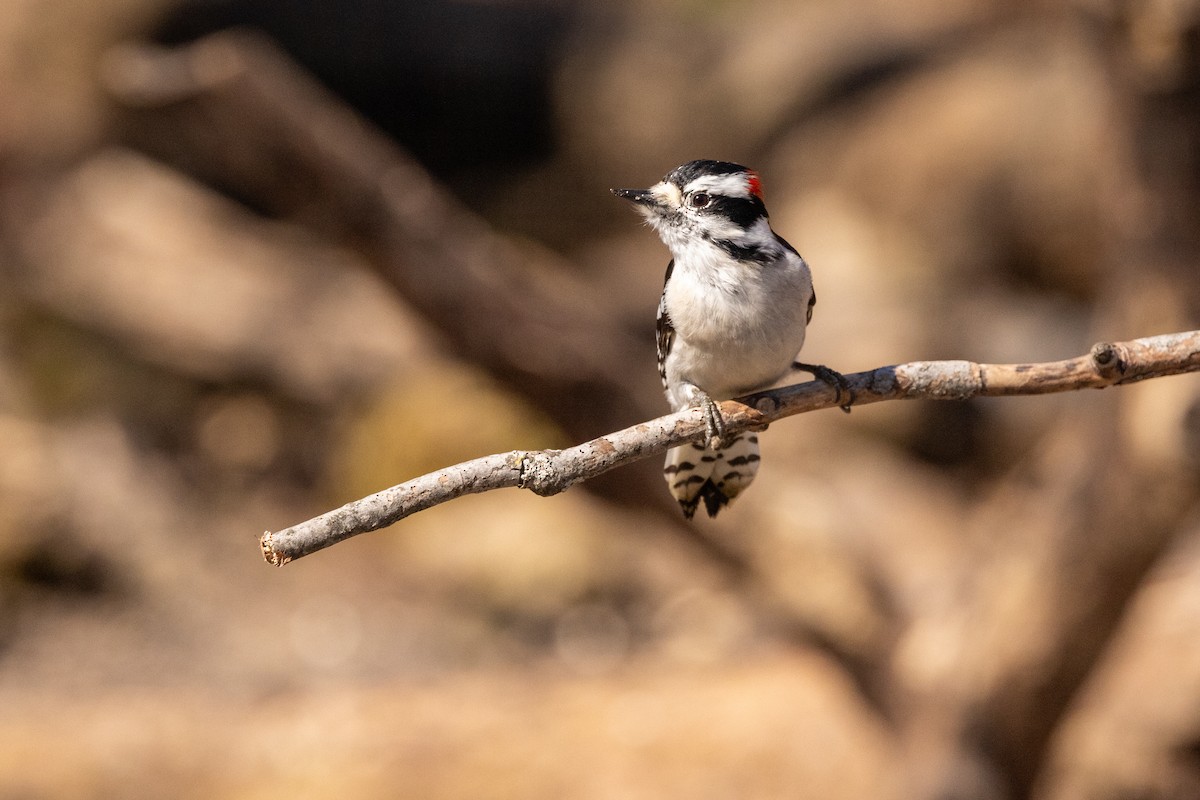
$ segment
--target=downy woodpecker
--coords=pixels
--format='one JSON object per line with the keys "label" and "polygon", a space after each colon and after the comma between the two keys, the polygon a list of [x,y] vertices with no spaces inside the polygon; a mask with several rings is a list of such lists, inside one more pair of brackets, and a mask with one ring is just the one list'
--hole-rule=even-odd
{"label": "downy woodpecker", "polygon": [[677,167],[649,189],[613,189],[614,194],[632,202],[672,252],[657,313],[658,369],[672,410],[699,406],[706,417],[707,441],[670,449],[663,472],[671,491],[690,520],[701,501],[712,518],[752,483],[760,463],[758,435],[750,432],[727,436],[717,402],[769,387],[794,368],[803,369],[836,386],[841,402],[845,379],[828,368],[795,362],[816,300],[809,267],[793,247],[770,228],[758,173],[739,164],[701,159]]}

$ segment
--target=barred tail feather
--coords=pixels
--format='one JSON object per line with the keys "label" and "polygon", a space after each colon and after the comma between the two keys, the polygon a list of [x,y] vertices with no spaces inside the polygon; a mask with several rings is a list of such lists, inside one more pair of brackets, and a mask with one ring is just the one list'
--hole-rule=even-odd
{"label": "barred tail feather", "polygon": [[714,452],[701,445],[689,444],[668,451],[664,471],[664,476],[672,494],[679,502],[686,518],[691,519],[702,500],[709,517],[715,517],[721,508],[729,504],[753,481],[760,464],[758,438],[755,433],[736,435],[726,447]]}

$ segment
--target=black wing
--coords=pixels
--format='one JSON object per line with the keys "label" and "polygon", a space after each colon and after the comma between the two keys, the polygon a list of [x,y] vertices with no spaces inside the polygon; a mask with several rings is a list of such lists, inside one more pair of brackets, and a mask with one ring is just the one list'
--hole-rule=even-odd
{"label": "black wing", "polygon": [[811,294],[807,309],[806,323],[811,322],[814,307],[816,303],[815,287]]}
{"label": "black wing", "polygon": [[668,264],[664,281],[664,291],[660,299],[656,320],[658,369],[664,388],[667,388],[666,369],[666,360],[673,342],[675,332],[666,308],[665,287],[671,276],[674,265],[673,258]]}

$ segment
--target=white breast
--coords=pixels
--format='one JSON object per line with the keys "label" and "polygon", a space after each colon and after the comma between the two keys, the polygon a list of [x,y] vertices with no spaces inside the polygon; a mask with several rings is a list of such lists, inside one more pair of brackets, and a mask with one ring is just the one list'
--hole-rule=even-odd
{"label": "white breast", "polygon": [[686,384],[695,385],[718,401],[766,387],[776,382],[787,372],[803,344],[808,306],[812,291],[811,275],[805,261],[790,251],[784,251],[776,261],[765,264],[737,262],[711,244],[699,243],[676,255],[675,267],[665,290],[665,304],[676,334],[666,365],[667,397],[673,408],[680,409],[693,403]]}

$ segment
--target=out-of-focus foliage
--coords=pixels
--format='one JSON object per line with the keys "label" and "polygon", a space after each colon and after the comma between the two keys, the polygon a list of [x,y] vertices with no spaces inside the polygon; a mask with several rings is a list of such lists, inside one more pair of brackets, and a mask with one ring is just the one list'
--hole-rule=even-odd
{"label": "out-of-focus foliage", "polygon": [[[555,251],[568,274],[530,279],[579,283],[647,342],[645,363],[624,363],[632,396],[655,397],[652,321],[667,254],[606,189],[648,183],[679,162],[707,156],[749,163],[763,174],[773,225],[811,261],[820,299],[804,356],[848,372],[921,357],[1026,362],[1078,355],[1092,343],[1198,327],[1200,302],[1200,7],[1193,0],[987,1],[512,2],[301,3],[8,0],[0,16],[0,657],[0,785],[17,797],[430,797],[1190,798],[1200,795],[1200,386],[1192,375],[1099,393],[948,404],[888,404],[785,421],[765,433],[763,472],[738,505],[691,535],[644,502],[575,489],[551,500],[503,491],[458,501],[273,572],[258,560],[254,537],[431,469],[492,451],[564,445],[563,426],[494,363],[466,363],[447,342],[445,325],[471,325],[473,308],[424,318],[382,277],[373,248],[322,227],[296,196],[265,199],[201,165],[202,119],[182,131],[115,101],[122,42],[185,42],[233,24],[254,26],[419,159],[502,240]],[[295,164],[253,163],[270,187]],[[404,265],[417,278],[438,263]]]}

